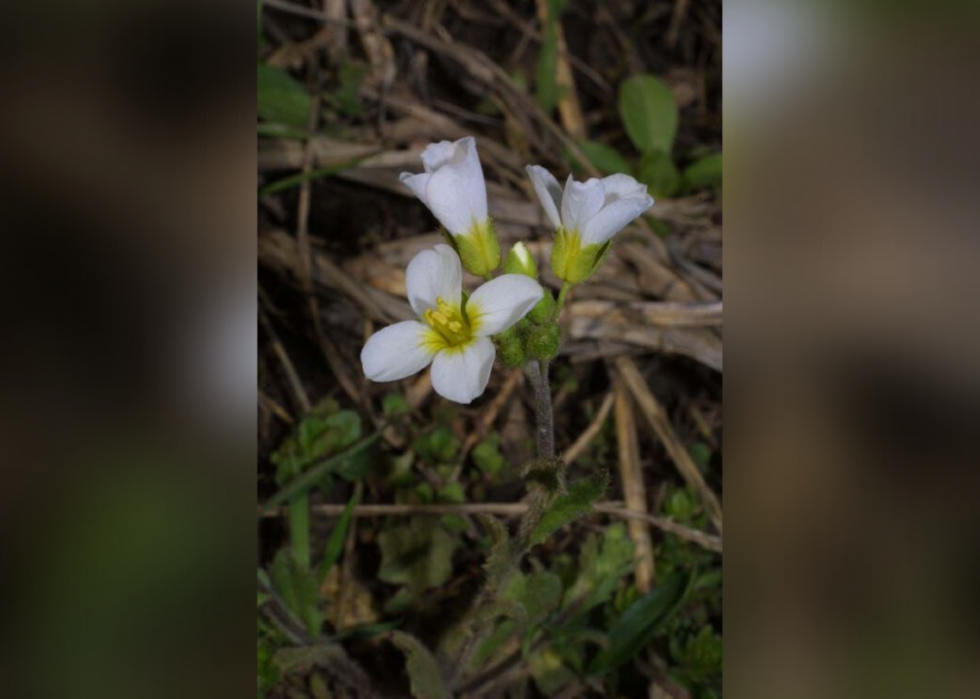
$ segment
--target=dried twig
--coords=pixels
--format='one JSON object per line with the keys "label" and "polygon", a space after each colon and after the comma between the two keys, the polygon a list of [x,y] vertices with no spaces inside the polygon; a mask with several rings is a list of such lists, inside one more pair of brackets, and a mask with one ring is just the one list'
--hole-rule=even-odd
{"label": "dried twig", "polygon": [[615,360],[616,371],[623,378],[623,383],[631,392],[646,420],[662,443],[685,481],[699,492],[707,510],[718,530],[722,531],[722,513],[720,501],[707,484],[686,448],[674,431],[666,412],[654,396],[632,359],[625,357],[620,357]]}
{"label": "dried twig", "polygon": [[[476,503],[419,505],[409,504],[366,504],[356,506],[352,512],[354,517],[361,518],[397,516],[435,516],[456,515],[463,516],[485,514],[507,517],[520,517],[528,511],[528,504],[523,502],[511,503]],[[686,541],[698,544],[707,550],[722,553],[722,538],[682,525],[667,518],[661,518],[644,511],[634,511],[617,502],[601,502],[594,506],[596,512],[624,519],[637,519]],[[329,517],[339,517],[347,506],[340,504],[311,505],[311,514]],[[273,517],[285,514],[285,509],[272,509],[264,511],[260,509],[259,514],[264,517]]]}
{"label": "dried twig", "polygon": [[308,412],[312,409],[312,405],[293,364],[265,312],[260,307],[259,318],[261,323],[268,334],[274,351],[282,366],[297,403],[304,413]]}
{"label": "dried twig", "polygon": [[563,27],[559,18],[550,18],[550,0],[537,0],[537,12],[539,20],[545,25],[550,21],[554,21],[557,49],[555,79],[555,86],[559,95],[557,103],[560,119],[565,130],[573,138],[579,140],[585,139],[587,135],[585,123],[581,107],[579,101],[571,68],[567,59],[567,49]]}
{"label": "dried twig", "polygon": [[614,400],[614,394],[611,390],[606,395],[596,415],[592,421],[571,446],[562,455],[562,459],[567,466],[574,462],[588,447],[601,430],[613,406]]}
{"label": "dried twig", "polygon": [[[624,495],[628,509],[641,512],[647,509],[646,489],[639,457],[639,445],[635,419],[627,390],[618,379],[614,388],[616,425],[620,473]],[[643,594],[649,592],[653,586],[655,567],[652,542],[648,528],[642,520],[631,520],[628,524],[628,531],[634,547],[635,572],[637,589]]]}

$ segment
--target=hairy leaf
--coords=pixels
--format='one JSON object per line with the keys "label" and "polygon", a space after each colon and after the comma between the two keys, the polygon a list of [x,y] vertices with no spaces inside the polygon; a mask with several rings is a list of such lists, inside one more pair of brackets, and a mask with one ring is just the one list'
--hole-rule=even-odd
{"label": "hairy leaf", "polygon": [[425,517],[416,517],[406,526],[402,524],[384,531],[379,537],[382,559],[378,577],[384,582],[407,585],[412,591],[417,592],[444,584],[449,579],[452,569],[452,557],[459,543],[457,539],[446,533],[437,520]]}
{"label": "hairy leaf", "polygon": [[622,523],[617,523],[607,528],[601,535],[595,534],[589,536],[583,544],[579,559],[579,576],[564,594],[563,607],[567,607],[573,603],[577,604],[584,613],[609,599],[619,585],[621,579],[631,571],[633,566],[633,546]]}
{"label": "hairy leaf", "polygon": [[497,579],[505,572],[510,562],[511,544],[509,534],[504,524],[498,519],[489,515],[480,515],[479,519],[489,534],[491,541],[491,548],[484,567],[490,579]]}
{"label": "hairy leaf", "polygon": [[606,490],[608,482],[608,474],[604,472],[573,484],[569,488],[568,493],[557,498],[546,510],[531,535],[530,542],[533,545],[543,542],[554,532],[590,511],[594,502],[600,498]]}
{"label": "hairy leaf", "polygon": [[537,687],[544,695],[549,697],[555,695],[570,682],[576,679],[575,675],[564,664],[561,656],[554,649],[546,649],[530,657],[529,667]]}
{"label": "hairy leaf", "polygon": [[541,623],[557,608],[561,600],[562,592],[562,583],[559,576],[546,570],[539,570],[526,576],[526,583],[523,603],[528,615],[528,623],[533,626]]}
{"label": "hairy leaf", "polygon": [[274,657],[274,662],[283,674],[294,672],[306,673],[315,668],[319,668],[328,672],[333,679],[355,690],[360,695],[371,695],[369,678],[363,669],[349,657],[340,645],[330,644],[319,644],[317,645],[279,650]]}
{"label": "hairy leaf", "polygon": [[393,631],[391,635],[393,643],[407,656],[406,668],[410,679],[412,695],[417,699],[449,699],[450,695],[447,689],[438,663],[431,653],[415,636],[399,631]]}
{"label": "hairy leaf", "polygon": [[304,623],[308,633],[313,636],[318,635],[323,621],[323,616],[320,610],[316,579],[312,570],[297,560],[289,549],[281,549],[272,563],[272,580],[276,590],[289,610]]}
{"label": "hairy leaf", "polygon": [[628,135],[638,150],[645,153],[658,150],[667,153],[671,152],[677,130],[679,115],[678,107],[669,86],[658,77],[648,74],[640,74],[625,80],[619,88],[619,104],[620,114]]}

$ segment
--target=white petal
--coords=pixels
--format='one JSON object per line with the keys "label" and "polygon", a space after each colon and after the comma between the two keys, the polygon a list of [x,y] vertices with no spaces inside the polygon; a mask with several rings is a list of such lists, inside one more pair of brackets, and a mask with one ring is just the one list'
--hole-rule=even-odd
{"label": "white petal", "polygon": [[400,380],[421,371],[432,361],[434,354],[425,344],[425,336],[429,329],[424,324],[417,321],[405,321],[384,328],[370,337],[362,350],[361,357],[362,366],[365,376],[372,381],[384,382]]}
{"label": "white petal", "polygon": [[605,205],[607,206],[614,201],[630,196],[643,195],[647,193],[647,186],[639,182],[629,175],[621,174],[616,174],[606,177],[602,180],[605,192]]}
{"label": "white petal", "polygon": [[602,182],[597,179],[591,179],[583,183],[575,182],[570,174],[566,183],[562,199],[561,214],[562,223],[570,231],[578,231],[583,234],[588,221],[602,208],[604,201],[604,188]]}
{"label": "white petal", "polygon": [[426,173],[431,173],[450,161],[456,150],[456,144],[448,141],[442,141],[440,142],[431,144],[426,147],[421,154],[421,159]]}
{"label": "white petal", "polygon": [[466,234],[473,224],[487,220],[487,198],[484,177],[474,138],[467,137],[453,144],[455,151],[449,160],[441,161],[438,168],[432,174],[427,186],[424,201],[443,226],[453,235]]}
{"label": "white petal", "polygon": [[560,184],[554,176],[543,167],[536,165],[528,165],[526,169],[541,204],[551,223],[556,229],[561,226],[561,219],[559,213],[562,200],[562,189]]}
{"label": "white petal", "polygon": [[604,208],[594,217],[589,222],[583,234],[583,245],[602,244],[609,240],[618,232],[654,204],[653,198],[645,194],[640,196],[631,196],[617,200]]}
{"label": "white petal", "polygon": [[433,249],[421,251],[410,262],[406,271],[406,287],[408,299],[414,311],[420,316],[428,309],[437,307],[437,299],[441,298],[448,303],[455,305],[460,303],[462,291],[462,270],[458,254],[446,244],[438,244]]}
{"label": "white petal", "polygon": [[504,274],[484,284],[474,292],[467,302],[467,314],[477,336],[488,336],[502,332],[522,319],[543,297],[544,291],[538,282],[531,278],[520,274]]}
{"label": "white petal", "polygon": [[425,204],[425,192],[432,174],[426,173],[414,174],[405,172],[399,175],[400,181],[404,184]]}
{"label": "white petal", "polygon": [[458,403],[468,404],[484,392],[492,369],[495,357],[495,346],[489,338],[477,337],[465,348],[452,351],[441,350],[433,360],[431,377],[434,390],[443,397]]}

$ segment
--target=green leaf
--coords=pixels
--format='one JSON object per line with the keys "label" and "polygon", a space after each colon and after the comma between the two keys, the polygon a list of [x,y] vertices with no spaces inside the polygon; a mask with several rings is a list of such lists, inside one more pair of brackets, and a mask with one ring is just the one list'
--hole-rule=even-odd
{"label": "green leaf", "polygon": [[376,150],[363,155],[357,156],[348,160],[321,168],[314,169],[308,172],[301,172],[290,175],[261,187],[258,192],[258,197],[263,197],[299,186],[306,181],[310,181],[334,175],[357,166],[362,161],[376,154]]}
{"label": "green leaf", "polygon": [[570,682],[577,678],[564,663],[562,658],[556,650],[548,648],[532,656],[529,661],[531,674],[539,691],[546,696],[550,697],[556,694]]}
{"label": "green leaf", "polygon": [[691,444],[688,450],[694,462],[702,473],[706,472],[709,466],[712,455],[711,447],[707,444],[699,441]]}
{"label": "green leaf", "polygon": [[503,468],[505,462],[500,450],[500,439],[498,433],[493,433],[476,445],[473,450],[472,455],[473,460],[477,467],[485,474],[489,476],[494,476],[500,473]]}
{"label": "green leaf", "polygon": [[500,650],[504,643],[519,633],[521,624],[515,619],[507,618],[502,621],[480,644],[474,656],[471,664],[471,668],[480,667],[498,651]]}
{"label": "green leaf", "polygon": [[359,499],[359,495],[356,491],[348,503],[333,529],[327,543],[324,556],[318,570],[318,580],[322,583],[331,569],[337,562],[343,549],[348,528],[353,514],[353,510]]}
{"label": "green leaf", "polygon": [[581,612],[585,612],[605,602],[612,596],[623,577],[633,570],[633,546],[622,523],[617,523],[606,528],[601,535],[594,534],[589,536],[584,543],[579,558],[578,577],[565,593],[563,607],[567,607],[574,603],[580,605]]}
{"label": "green leaf", "polygon": [[257,95],[257,115],[266,121],[302,128],[308,124],[311,107],[311,99],[305,87],[286,72],[263,63],[258,63]]}
{"label": "green leaf", "polygon": [[603,143],[595,141],[583,141],[578,144],[579,148],[594,166],[604,174],[609,175],[619,173],[633,175],[633,168],[623,155],[611,147]]}
{"label": "green leaf", "polygon": [[495,580],[505,572],[510,562],[511,543],[508,531],[503,523],[498,519],[490,515],[479,515],[478,518],[488,532],[491,540],[491,549],[484,566],[490,579]]}
{"label": "green leaf", "polygon": [[449,579],[452,571],[452,557],[459,543],[457,539],[446,533],[437,520],[425,517],[412,518],[408,526],[401,523],[383,532],[379,537],[382,559],[378,577],[384,582],[407,585],[412,591],[417,592],[442,585]]}
{"label": "green leaf", "polygon": [[274,658],[275,665],[284,673],[308,674],[313,668],[323,668],[334,676],[341,676],[359,690],[353,693],[359,695],[366,694],[371,682],[364,670],[348,656],[340,645],[330,644],[319,644],[317,645],[282,649],[277,652]]}
{"label": "green leaf", "polygon": [[556,0],[549,0],[548,18],[544,28],[544,36],[538,58],[536,73],[536,102],[547,115],[552,112],[558,99],[557,76],[558,45],[557,24],[561,10],[562,3]]}
{"label": "green leaf", "polygon": [[645,153],[659,150],[669,154],[672,149],[679,120],[679,112],[676,102],[668,85],[658,77],[647,74],[640,74],[625,80],[619,88],[619,111],[628,135],[639,151]]}
{"label": "green leaf", "polygon": [[692,578],[690,572],[678,572],[671,575],[655,589],[643,597],[635,601],[615,622],[609,632],[609,647],[598,654],[589,666],[589,674],[600,674],[615,669],[628,661],[647,644],[659,627],[683,602]]}
{"label": "green leaf", "polygon": [[304,624],[308,633],[312,636],[318,636],[323,622],[323,616],[319,608],[319,598],[316,579],[313,572],[297,560],[288,549],[281,549],[273,562],[271,575],[274,586],[288,609]]}
{"label": "green leaf", "polygon": [[403,395],[399,393],[387,393],[382,400],[382,410],[385,417],[390,421],[407,415],[411,412],[411,408]]}
{"label": "green leaf", "polygon": [[363,112],[363,106],[360,101],[360,91],[363,80],[367,73],[367,69],[362,65],[348,62],[342,65],[339,72],[339,86],[333,94],[326,94],[325,97],[344,114],[351,117],[361,116]]}
{"label": "green leaf", "polygon": [[546,570],[539,570],[526,576],[524,595],[522,601],[528,615],[528,623],[533,627],[544,621],[559,605],[562,595],[562,582],[559,576]]}
{"label": "green leaf", "polygon": [[416,450],[425,460],[431,464],[451,461],[457,453],[459,448],[459,441],[455,434],[449,427],[440,426],[418,439],[416,446]]}
{"label": "green leaf", "polygon": [[681,177],[670,156],[665,152],[657,150],[645,153],[640,163],[639,170],[639,179],[649,187],[650,194],[655,198],[670,198],[676,194],[681,184]]}
{"label": "green leaf", "polygon": [[723,170],[722,163],[722,153],[718,152],[700,159],[685,169],[683,175],[685,186],[689,189],[694,190],[707,189],[721,186]]}
{"label": "green leaf", "polygon": [[466,502],[466,496],[463,486],[458,482],[453,482],[447,484],[440,489],[437,494],[437,500],[442,503],[458,504]]}
{"label": "green leaf", "polygon": [[361,417],[356,411],[344,410],[328,416],[310,415],[301,422],[298,432],[300,446],[307,456],[314,459],[326,457],[351,445],[361,437],[362,427]]}
{"label": "green leaf", "polygon": [[372,445],[380,436],[381,432],[376,432],[356,443],[343,452],[317,464],[306,470],[280,490],[271,498],[267,501],[263,509],[268,511],[310,489],[322,479],[324,475],[332,471]]}
{"label": "green leaf", "polygon": [[594,502],[600,498],[606,490],[608,482],[608,474],[604,472],[590,478],[576,482],[569,487],[568,493],[557,498],[546,510],[531,535],[530,540],[531,545],[536,545],[544,541],[554,532],[590,511]]}
{"label": "green leaf", "polygon": [[406,668],[410,679],[412,695],[417,699],[449,699],[450,695],[447,689],[439,666],[432,654],[417,638],[406,633],[394,630],[391,634],[393,643],[407,656]]}

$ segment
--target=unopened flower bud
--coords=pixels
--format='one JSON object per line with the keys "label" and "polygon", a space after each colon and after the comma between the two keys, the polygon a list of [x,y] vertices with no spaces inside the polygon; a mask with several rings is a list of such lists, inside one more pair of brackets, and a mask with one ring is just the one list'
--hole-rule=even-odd
{"label": "unopened flower bud", "polygon": [[522,274],[537,279],[538,275],[537,263],[527,247],[523,242],[519,242],[512,247],[507,256],[504,265],[504,269],[505,273]]}

